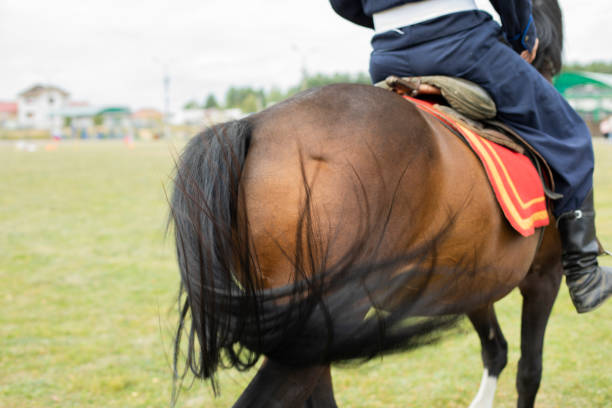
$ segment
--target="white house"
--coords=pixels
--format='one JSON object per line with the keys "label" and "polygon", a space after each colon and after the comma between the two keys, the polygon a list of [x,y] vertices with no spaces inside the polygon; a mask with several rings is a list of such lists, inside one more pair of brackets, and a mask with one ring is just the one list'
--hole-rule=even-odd
{"label": "white house", "polygon": [[38,84],[20,93],[17,98],[18,112],[18,126],[26,128],[47,129],[51,129],[57,121],[56,117],[59,111],[66,106],[69,97],[69,93],[57,87]]}

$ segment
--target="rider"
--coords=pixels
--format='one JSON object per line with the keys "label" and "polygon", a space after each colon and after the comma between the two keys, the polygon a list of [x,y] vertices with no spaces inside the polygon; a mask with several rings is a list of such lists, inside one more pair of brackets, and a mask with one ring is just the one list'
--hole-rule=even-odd
{"label": "rider", "polygon": [[531,12],[531,0],[490,0],[501,18],[502,26],[493,21],[489,14],[478,9],[474,0],[330,0],[333,9],[341,16],[357,24],[374,29],[370,62],[370,74],[373,82],[378,82],[390,75],[407,76],[442,75],[464,78],[478,84],[488,91],[496,103],[499,118],[518,132],[544,156],[553,171],[557,192],[564,196],[555,202],[553,211],[557,221],[563,248],[563,267],[572,300],[579,313],[590,311],[601,304],[612,292],[612,268],[598,266],[597,258],[600,248],[595,232],[593,198],[592,192],[594,160],[591,136],[585,123],[548,81],[531,66],[538,47],[537,33]]}

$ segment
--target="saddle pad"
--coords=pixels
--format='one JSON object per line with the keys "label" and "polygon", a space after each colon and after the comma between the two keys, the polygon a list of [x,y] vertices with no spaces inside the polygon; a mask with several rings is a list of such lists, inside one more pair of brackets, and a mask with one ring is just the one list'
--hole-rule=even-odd
{"label": "saddle pad", "polygon": [[434,103],[405,96],[403,97],[412,102],[420,109],[431,114],[463,136],[465,140],[478,157],[483,165],[498,202],[506,218],[515,230],[524,236],[530,236],[535,232],[535,228],[543,227],[549,225],[549,220],[543,186],[540,178],[534,166],[526,156],[512,151],[505,147],[485,139],[434,107]]}

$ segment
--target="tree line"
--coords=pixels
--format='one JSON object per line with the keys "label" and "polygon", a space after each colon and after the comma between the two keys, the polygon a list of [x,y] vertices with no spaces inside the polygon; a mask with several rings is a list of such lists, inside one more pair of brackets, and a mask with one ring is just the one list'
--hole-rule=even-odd
{"label": "tree line", "polygon": [[[284,91],[277,87],[267,90],[263,88],[255,88],[247,86],[239,87],[232,86],[227,90],[223,101],[218,101],[215,95],[211,93],[200,103],[193,101],[188,102],[184,107],[185,109],[196,108],[220,108],[225,109],[238,108],[246,113],[255,112],[287,98],[301,91],[311,88],[336,83],[354,83],[371,84],[368,74],[362,73],[355,74],[337,73],[329,75],[320,73],[312,75],[304,73],[299,83]],[[563,71],[586,71],[612,74],[612,62],[605,62],[600,61],[583,64],[577,63],[564,64]]]}
{"label": "tree line", "polygon": [[246,113],[255,112],[281,101],[297,93],[310,88],[322,86],[335,83],[354,83],[371,84],[370,79],[368,75],[364,73],[353,74],[337,73],[331,75],[319,73],[314,75],[304,74],[299,83],[284,91],[277,87],[273,87],[267,90],[263,88],[255,88],[247,86],[239,87],[232,86],[226,91],[224,99],[222,102],[217,99],[215,95],[211,93],[207,95],[202,104],[193,100],[184,105],[184,109],[205,108],[218,108],[227,109],[238,108]]}
{"label": "tree line", "polygon": [[577,63],[566,63],[563,67],[563,71],[581,71],[596,72],[601,73],[612,74],[612,62],[597,61],[583,64]]}

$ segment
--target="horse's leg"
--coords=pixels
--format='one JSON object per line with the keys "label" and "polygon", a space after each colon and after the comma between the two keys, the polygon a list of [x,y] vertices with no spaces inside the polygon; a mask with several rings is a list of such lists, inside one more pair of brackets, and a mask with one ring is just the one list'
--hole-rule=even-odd
{"label": "horse's leg", "polygon": [[329,366],[327,368],[321,376],[317,385],[309,399],[306,401],[305,408],[338,408],[334,398],[331,374],[331,370]]}
{"label": "horse's leg", "polygon": [[[314,392],[319,388],[321,377],[328,372],[329,366],[316,366],[304,368],[296,368],[284,365],[268,359],[263,364],[253,379],[235,404],[233,408],[290,408],[303,406]],[[321,400],[323,400],[325,384],[319,394]],[[309,405],[316,407],[334,407],[329,405]],[[319,402],[319,397],[314,399]],[[333,402],[333,394],[331,396]]]}
{"label": "horse's leg", "polygon": [[482,358],[484,367],[484,371],[480,387],[476,396],[470,405],[470,408],[492,408],[494,397],[497,385],[497,379],[507,363],[507,343],[499,326],[495,313],[493,305],[491,304],[467,314],[479,336],[482,349]]}
{"label": "horse's leg", "polygon": [[562,270],[560,250],[554,243],[558,240],[550,228],[549,239],[545,237],[545,241],[532,268],[520,287],[523,298],[521,337],[521,357],[519,363],[516,384],[518,392],[518,408],[524,408],[533,407],[542,375],[542,357],[544,336],[547,323],[562,280]]}

